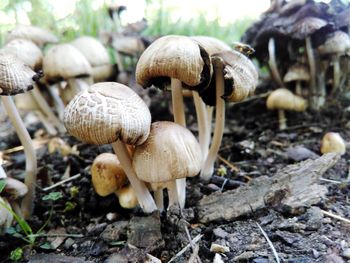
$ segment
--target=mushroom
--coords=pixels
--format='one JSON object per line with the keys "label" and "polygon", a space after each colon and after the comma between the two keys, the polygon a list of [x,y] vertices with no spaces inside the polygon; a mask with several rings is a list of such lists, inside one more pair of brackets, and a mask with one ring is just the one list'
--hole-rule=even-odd
{"label": "mushroom", "polygon": [[338,153],[342,155],[344,155],[346,151],[346,146],[344,141],[340,134],[335,132],[327,132],[323,137],[322,139],[321,148],[320,150],[322,154],[329,153]]}
{"label": "mushroom", "polygon": [[25,184],[18,180],[10,177],[8,177],[4,180],[6,180],[6,184],[4,189],[1,195],[6,198],[6,199],[10,204],[12,208],[16,214],[22,217],[23,215],[22,211],[21,210],[19,202],[28,192],[28,188]]}
{"label": "mushroom", "polygon": [[47,43],[56,43],[58,42],[58,38],[49,31],[45,29],[36,26],[22,25],[18,25],[7,33],[6,38],[6,43],[14,39],[25,39],[30,40],[36,44],[40,47]]}
{"label": "mushroom", "polygon": [[35,192],[35,186],[37,170],[37,163],[36,154],[30,136],[23,123],[10,95],[15,95],[29,90],[33,88],[34,80],[32,79],[37,79],[37,74],[16,57],[11,54],[0,54],[0,90],[1,100],[23,146],[26,158],[26,172],[25,183],[28,188],[28,194],[23,198],[21,206],[24,218],[28,218],[33,210],[33,203]]}
{"label": "mushroom", "polygon": [[153,184],[165,183],[169,194],[169,206],[179,204],[178,196],[176,188],[176,179],[196,176],[200,172],[202,161],[202,157],[200,151],[200,147],[194,135],[187,128],[175,123],[166,121],[152,122],[150,133],[148,137],[144,143],[135,147],[135,151],[133,157],[133,166],[137,175],[140,180]]}
{"label": "mushroom", "polygon": [[281,88],[274,90],[268,97],[266,103],[267,107],[269,110],[273,110],[277,109],[278,111],[279,123],[279,129],[282,130],[286,129],[287,125],[286,124],[285,110],[295,111],[300,112],[305,111],[307,107],[307,101],[301,97],[292,93],[291,91],[285,88]]}
{"label": "mushroom", "polygon": [[[29,40],[23,39],[13,39],[6,44],[1,50],[1,52],[14,54],[27,65],[34,70],[40,70],[42,63],[43,55],[39,47]],[[23,94],[22,96],[29,100],[35,100],[35,104],[32,104],[33,108],[41,113],[40,116],[49,134],[54,135],[58,132],[55,129],[51,124],[50,121],[62,132],[66,131],[65,130],[64,126],[56,116],[50,107],[41,93],[36,83],[34,83],[33,89],[28,93]],[[28,109],[28,106],[24,107]],[[28,98],[31,96],[33,98]]]}
{"label": "mushroom", "polygon": [[285,83],[296,82],[295,91],[296,95],[300,96],[302,95],[302,91],[301,82],[309,82],[310,80],[310,75],[308,69],[305,65],[299,64],[293,64],[288,70],[283,79],[283,80]]}
{"label": "mushroom", "polygon": [[48,50],[44,57],[43,62],[43,70],[45,74],[45,80],[51,83],[60,82],[58,81],[65,80],[67,83],[67,85],[61,96],[62,100],[66,104],[78,93],[83,90],[87,88],[92,81],[91,77],[92,69],[89,62],[79,50],[72,45],[68,44],[60,44],[52,47]]}
{"label": "mushroom", "polygon": [[[209,55],[204,48],[199,45],[196,41],[184,36],[169,35],[160,38],[155,41],[144,51],[139,60],[136,67],[136,81],[143,87],[149,87],[153,85],[163,89],[170,83],[172,95],[172,104],[174,116],[174,121],[182,126],[186,126],[183,98],[182,95],[182,87],[197,91],[200,93],[208,87],[212,73],[212,67],[210,61]],[[184,178],[178,181],[178,187],[180,203],[180,207],[184,208],[185,200],[186,183]]]}
{"label": "mushroom", "polygon": [[127,182],[127,178],[125,173],[116,155],[111,153],[102,153],[95,158],[91,167],[92,183],[96,193],[101,196],[106,196],[111,194],[115,192],[123,186]]}
{"label": "mushroom", "polygon": [[146,105],[138,95],[131,89],[123,84],[112,82],[101,82],[94,85],[76,95],[70,103],[66,106],[64,117],[64,123],[67,129],[68,133],[74,136],[84,142],[98,145],[107,144],[112,144],[114,150],[128,178],[130,183],[134,189],[141,207],[146,212],[151,212],[157,209],[152,197],[144,183],[138,179],[132,167],[130,157],[127,151],[125,144],[138,145],[142,144],[148,136],[151,122],[151,115]]}
{"label": "mushroom", "polygon": [[214,170],[214,163],[219,150],[224,130],[225,116],[225,101],[230,102],[238,102],[243,100],[255,91],[258,80],[258,73],[256,67],[248,57],[237,51],[234,50],[230,51],[226,51],[215,54],[211,56],[214,68],[215,82],[216,113],[214,134],[209,152],[201,172],[200,177],[205,180],[209,180]]}
{"label": "mushroom", "polygon": [[332,57],[333,69],[333,85],[332,94],[336,93],[339,87],[341,75],[340,68],[340,56],[345,55],[350,48],[350,39],[349,35],[341,31],[335,31],[334,33],[330,34],[326,40],[322,45],[318,46],[317,50],[319,54],[325,56],[329,55]]}
{"label": "mushroom", "polygon": [[129,185],[125,186],[116,191],[116,196],[117,194],[120,206],[126,209],[132,209],[134,208],[139,204],[137,198],[136,194],[134,190],[131,186],[132,185]]}
{"label": "mushroom", "polygon": [[94,38],[89,36],[82,36],[69,43],[74,46],[83,54],[90,64],[92,68],[92,75],[94,82],[98,82],[107,80],[111,76],[113,72],[113,67],[112,67],[107,49],[103,46],[101,42]]}

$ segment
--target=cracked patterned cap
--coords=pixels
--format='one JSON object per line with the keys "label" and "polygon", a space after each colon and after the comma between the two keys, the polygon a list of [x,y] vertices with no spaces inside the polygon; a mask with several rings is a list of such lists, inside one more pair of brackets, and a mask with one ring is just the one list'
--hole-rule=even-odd
{"label": "cracked patterned cap", "polygon": [[69,134],[70,134],[84,142],[99,145],[113,143],[119,139],[125,143],[133,145],[138,145],[143,143],[148,136],[150,130],[151,120],[151,115],[149,109],[141,98],[130,88],[122,84],[114,82],[102,82],[93,85],[76,95],[72,101],[66,107],[63,120]]}

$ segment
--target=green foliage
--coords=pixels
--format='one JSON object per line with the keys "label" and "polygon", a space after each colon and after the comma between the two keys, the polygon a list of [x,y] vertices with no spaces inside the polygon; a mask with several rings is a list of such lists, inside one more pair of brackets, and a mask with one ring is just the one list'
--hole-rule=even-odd
{"label": "green foliage", "polygon": [[0,194],[2,192],[6,185],[6,180],[2,179],[1,181],[0,179]]}
{"label": "green foliage", "polygon": [[16,250],[11,251],[10,258],[12,261],[17,262],[21,260],[23,256],[23,252],[22,248],[19,247],[15,249]]}
{"label": "green foliage", "polygon": [[47,201],[47,200],[56,201],[62,198],[63,196],[61,192],[50,192],[50,193],[42,197],[42,200]]}

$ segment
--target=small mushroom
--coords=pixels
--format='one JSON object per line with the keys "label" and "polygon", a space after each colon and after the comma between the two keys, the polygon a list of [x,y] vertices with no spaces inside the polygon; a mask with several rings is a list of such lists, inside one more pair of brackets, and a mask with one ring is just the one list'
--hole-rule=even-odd
{"label": "small mushroom", "polygon": [[340,134],[335,132],[328,132],[323,136],[321,146],[321,152],[322,154],[329,153],[340,153],[338,154],[344,155],[346,151],[346,146],[344,141]]}
{"label": "small mushroom", "polygon": [[125,173],[116,155],[111,153],[102,153],[95,158],[91,167],[92,184],[97,194],[104,197],[113,193],[122,187],[127,182],[127,178]]}
{"label": "small mushroom", "polygon": [[152,197],[144,183],[138,179],[134,170],[132,167],[130,157],[125,144],[138,145],[142,144],[148,137],[151,123],[151,115],[146,105],[138,95],[131,89],[123,84],[112,82],[101,82],[93,85],[86,90],[79,93],[66,107],[64,117],[64,123],[67,129],[68,133],[74,136],[84,142],[98,145],[111,143],[128,178],[130,183],[134,189],[141,207],[146,212],[151,212],[157,209]]}
{"label": "small mushroom", "polygon": [[116,196],[117,194],[120,206],[126,209],[132,209],[134,208],[139,204],[137,198],[136,194],[134,190],[131,186],[132,185],[129,185],[125,186],[116,191]]}
{"label": "small mushroom", "polygon": [[33,88],[34,83],[33,79],[37,79],[37,74],[33,71],[14,55],[10,54],[0,54],[0,90],[1,100],[23,146],[26,158],[26,172],[25,183],[28,188],[28,194],[23,198],[21,206],[24,218],[28,218],[32,212],[35,193],[35,186],[37,170],[37,162],[35,150],[28,132],[19,114],[11,97],[13,95],[27,91]]}
{"label": "small mushroom", "polygon": [[82,36],[69,43],[74,46],[83,54],[90,64],[92,68],[92,76],[95,82],[105,81],[112,75],[113,69],[112,64],[111,66],[109,55],[107,49],[103,46],[101,42],[94,38],[89,36]]}
{"label": "small mushroom", "polygon": [[140,180],[153,184],[166,183],[169,195],[169,205],[174,205],[179,203],[176,187],[176,179],[196,176],[200,172],[202,161],[202,157],[200,151],[200,147],[195,137],[189,130],[178,124],[172,122],[162,121],[152,123],[149,136],[144,143],[135,147],[135,151],[133,157],[133,166],[137,175]]}
{"label": "small mushroom", "polygon": [[279,124],[279,129],[282,130],[286,129],[287,125],[286,124],[285,110],[295,111],[300,112],[305,111],[307,107],[307,101],[301,97],[294,94],[292,92],[285,88],[281,88],[274,90],[268,97],[266,103],[268,109],[271,110],[278,110]]}
{"label": "small mushroom", "polygon": [[305,65],[299,64],[295,64],[290,67],[284,77],[283,80],[285,83],[295,82],[296,83],[295,90],[296,95],[301,96],[302,94],[302,89],[301,82],[309,82],[310,80],[310,75],[308,69]]}

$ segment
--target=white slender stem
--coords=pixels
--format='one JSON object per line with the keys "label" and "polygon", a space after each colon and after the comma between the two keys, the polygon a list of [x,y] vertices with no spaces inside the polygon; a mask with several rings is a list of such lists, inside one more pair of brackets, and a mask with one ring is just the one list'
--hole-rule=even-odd
{"label": "white slender stem", "polygon": [[212,125],[213,114],[214,108],[213,106],[206,106],[207,116],[207,128],[206,126],[207,131],[206,134],[207,138],[206,136],[206,141],[208,145],[208,149],[210,144],[211,139]]}
{"label": "white slender stem", "polygon": [[309,103],[311,108],[317,110],[319,107],[319,105],[317,105],[317,99],[316,99],[318,95],[316,84],[316,66],[315,59],[312,47],[312,45],[310,37],[307,37],[306,40],[306,52],[309,64],[310,74],[310,87],[311,93],[309,97]]}
{"label": "white slender stem", "polygon": [[40,110],[36,110],[35,112],[38,118],[45,128],[48,134],[52,136],[53,136],[57,135],[57,131],[53,125],[49,120]]}
{"label": "white slender stem", "polygon": [[340,84],[340,65],[339,58],[338,56],[334,56],[333,61],[333,88],[331,94],[332,95],[336,95],[337,92],[339,88]]}
{"label": "white slender stem", "polygon": [[268,44],[269,59],[268,62],[271,72],[272,76],[277,83],[281,86],[284,86],[283,82],[278,70],[276,61],[275,46],[275,42],[274,38],[270,38]]}
{"label": "white slender stem", "polygon": [[278,112],[279,126],[280,131],[281,130],[283,130],[287,128],[286,119],[285,112],[284,110],[280,110],[279,108]]}
{"label": "white slender stem", "polygon": [[62,92],[61,98],[66,106],[74,97],[76,95],[80,92],[88,88],[89,86],[89,84],[85,81],[83,79],[73,78],[69,78],[71,79],[67,79],[67,85],[66,87]]}
{"label": "white slender stem", "polygon": [[149,213],[153,212],[158,209],[149,191],[144,182],[140,181],[137,176],[132,166],[131,159],[125,144],[119,140],[111,144],[127,176],[130,183],[136,194],[139,203],[144,212]]}
{"label": "white slender stem", "polygon": [[48,104],[45,99],[42,95],[36,84],[35,84],[33,89],[30,92],[36,102],[41,110],[47,117],[57,128],[62,133],[66,131],[66,130],[63,124],[54,113],[51,108]]}
{"label": "white slender stem", "polygon": [[296,82],[295,93],[296,95],[301,96],[302,96],[302,92],[301,81],[297,80]]}
{"label": "white slender stem", "polygon": [[[171,78],[172,103],[174,118],[175,123],[176,123],[185,127],[186,127],[186,122],[185,115],[183,98],[182,91],[182,84],[180,80],[173,78]],[[186,194],[186,178],[182,178],[176,180],[178,195],[179,200],[180,208],[184,208],[185,204]]]}
{"label": "white slender stem", "polygon": [[65,106],[62,100],[59,95],[60,91],[60,83],[56,83],[58,84],[55,84],[50,87],[48,87],[48,91],[50,94],[54,102],[56,110],[58,114],[60,120],[63,120]]}
{"label": "white slender stem", "polygon": [[198,126],[198,132],[199,142],[201,149],[203,163],[206,158],[208,153],[209,147],[209,142],[208,137],[210,137],[210,134],[209,136],[207,135],[208,131],[207,126],[208,128],[208,121],[206,107],[204,103],[197,92],[193,91],[192,93],[195,106],[196,110]]}
{"label": "white slender stem", "polygon": [[24,183],[28,188],[28,192],[23,199],[21,205],[22,212],[25,219],[28,219],[33,211],[33,207],[35,195],[35,187],[37,171],[37,162],[36,153],[30,136],[19,114],[11,97],[9,96],[2,96],[1,98],[5,109],[18,135],[19,139],[23,146],[26,159],[26,175]]}
{"label": "white slender stem", "polygon": [[164,209],[164,204],[163,189],[159,189],[159,190],[154,191],[154,197],[156,205],[157,206],[159,211],[163,211]]}
{"label": "white slender stem", "polygon": [[170,206],[179,205],[178,194],[176,181],[171,181],[167,183],[167,187],[169,202],[169,204],[168,209]]}
{"label": "white slender stem", "polygon": [[200,176],[203,180],[209,180],[213,173],[214,169],[214,163],[221,144],[222,139],[224,130],[225,118],[225,101],[221,97],[224,93],[224,84],[223,67],[220,63],[216,63],[214,67],[215,78],[216,82],[216,107],[215,124],[214,133],[211,146],[208,155],[206,159],[202,170]]}

